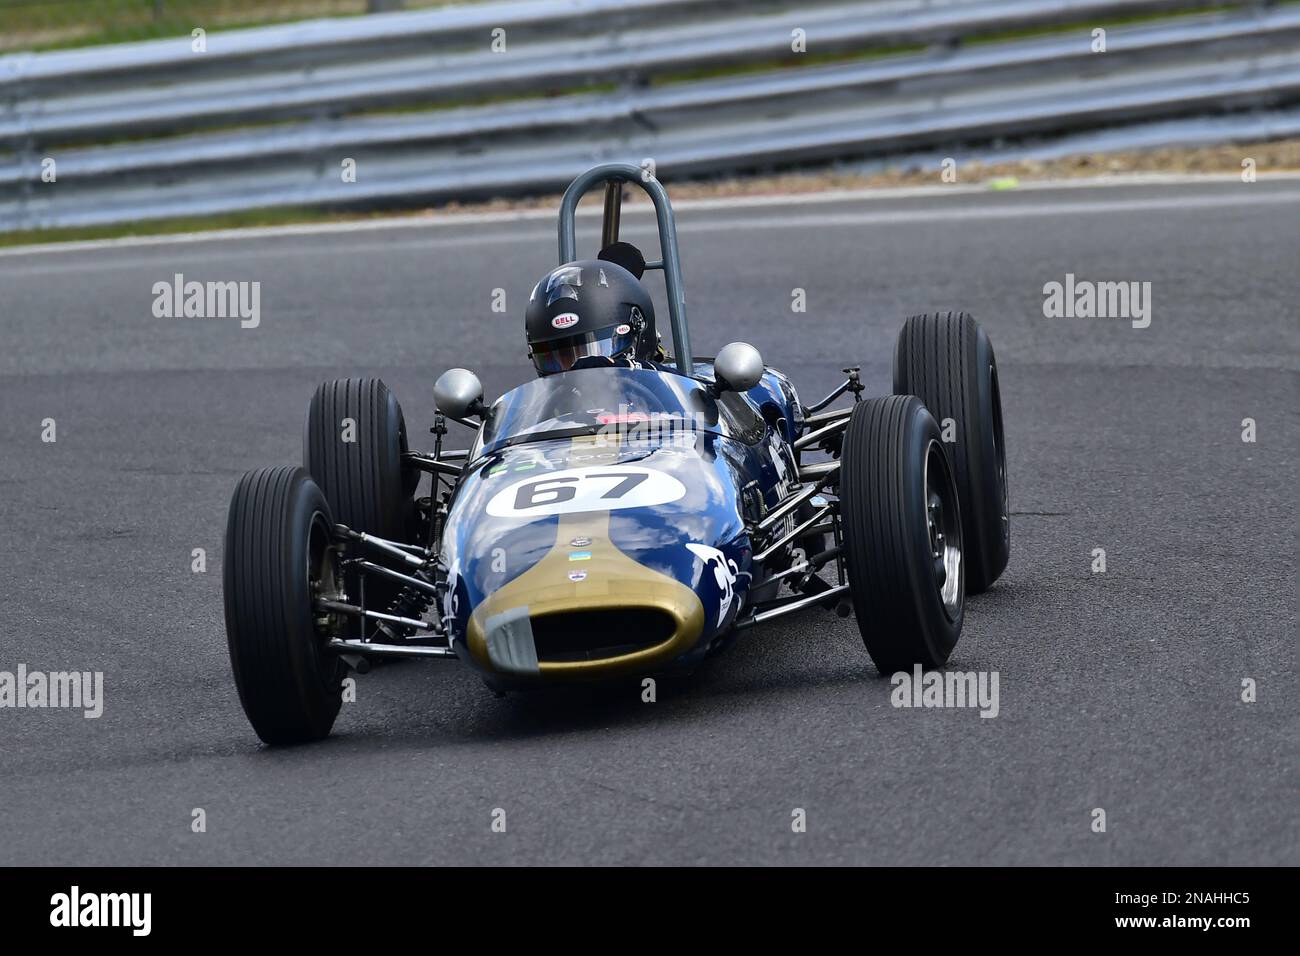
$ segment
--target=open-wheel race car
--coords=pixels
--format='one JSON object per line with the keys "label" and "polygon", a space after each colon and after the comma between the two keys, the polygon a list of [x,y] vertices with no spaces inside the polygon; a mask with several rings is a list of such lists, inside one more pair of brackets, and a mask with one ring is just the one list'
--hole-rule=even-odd
{"label": "open-wheel race car", "polygon": [[[309,404],[303,465],[251,471],[240,480],[230,506],[224,557],[225,616],[230,656],[241,702],[258,736],[275,745],[327,736],[340,710],[342,679],[384,657],[459,658],[498,693],[564,681],[645,676],[694,665],[755,625],[815,608],[855,617],[866,648],[880,673],[946,663],[962,630],[965,595],[988,589],[1008,563],[1009,537],[1006,472],[997,368],[989,338],[966,313],[916,315],[906,321],[895,345],[892,396],[865,399],[857,368],[822,400],[804,405],[790,381],[747,344],[732,342],[710,360],[692,356],[673,215],[664,186],[631,164],[606,164],[589,170],[568,187],[559,212],[561,264],[532,291],[525,327],[538,376],[487,404],[478,378],[464,368],[446,371],[434,385],[433,451],[412,451],[399,402],[378,378],[339,380],[321,385]],[[621,201],[627,183],[645,189],[656,210],[661,258],[653,263],[619,237]],[[606,192],[598,259],[577,261],[575,216],[579,198],[600,184]],[[663,271],[673,351],[663,345],[641,277],[649,270]],[[443,448],[451,422],[474,431],[467,449]]]}

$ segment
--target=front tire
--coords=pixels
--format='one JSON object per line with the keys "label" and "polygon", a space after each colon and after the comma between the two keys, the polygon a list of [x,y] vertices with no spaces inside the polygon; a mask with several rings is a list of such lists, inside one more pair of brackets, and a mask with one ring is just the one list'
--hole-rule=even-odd
{"label": "front tire", "polygon": [[330,595],[337,589],[332,539],[333,519],[325,496],[302,468],[284,467],[250,471],[240,481],[231,500],[225,542],[223,581],[228,648],[240,701],[257,735],[270,745],[295,744],[327,737],[339,711],[345,664],[323,646],[329,637],[319,629],[314,608],[314,590]]}
{"label": "front tire", "polygon": [[839,503],[846,570],[859,631],[871,657],[882,676],[917,665],[934,668],[946,663],[961,633],[964,611],[964,569],[960,507],[951,465],[935,420],[915,396],[894,396],[863,401],[855,405],[845,431],[841,456]]}
{"label": "front tire", "polygon": [[953,463],[961,505],[967,562],[967,589],[972,594],[982,593],[994,583],[1008,564],[1010,549],[1006,459],[997,365],[991,341],[972,316],[963,312],[911,316],[900,331],[895,352],[893,382],[895,395],[917,395],[944,429],[949,427],[947,447]]}

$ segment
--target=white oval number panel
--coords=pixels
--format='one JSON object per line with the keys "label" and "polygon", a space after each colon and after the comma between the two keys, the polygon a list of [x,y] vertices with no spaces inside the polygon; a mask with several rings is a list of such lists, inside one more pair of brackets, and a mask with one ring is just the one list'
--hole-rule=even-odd
{"label": "white oval number panel", "polygon": [[657,506],[678,500],[685,495],[685,486],[673,476],[644,467],[624,465],[582,467],[541,474],[513,483],[492,497],[487,506],[488,515],[504,518],[520,518]]}

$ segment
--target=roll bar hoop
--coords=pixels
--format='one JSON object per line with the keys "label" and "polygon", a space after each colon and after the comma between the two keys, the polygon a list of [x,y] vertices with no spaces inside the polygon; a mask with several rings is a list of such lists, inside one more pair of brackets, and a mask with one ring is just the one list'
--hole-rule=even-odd
{"label": "roll bar hoop", "polygon": [[609,163],[596,166],[579,175],[567,188],[562,198],[559,215],[559,251],[560,265],[577,260],[576,211],[579,200],[598,183],[605,183],[604,208],[602,230],[602,248],[618,241],[623,183],[633,183],[648,194],[655,207],[661,254],[660,262],[647,262],[646,269],[662,269],[664,273],[675,359],[679,374],[692,375],[693,361],[686,316],[684,292],[673,211],[666,191],[661,183],[641,167],[630,163]]}

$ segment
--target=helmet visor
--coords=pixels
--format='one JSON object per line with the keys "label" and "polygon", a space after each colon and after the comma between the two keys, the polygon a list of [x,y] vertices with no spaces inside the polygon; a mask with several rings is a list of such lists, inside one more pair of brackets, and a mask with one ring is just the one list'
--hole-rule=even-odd
{"label": "helmet visor", "polygon": [[532,358],[539,372],[549,374],[566,371],[572,368],[575,363],[584,357],[599,357],[616,358],[633,349],[635,342],[635,336],[630,326],[625,324],[596,331],[532,344]]}

